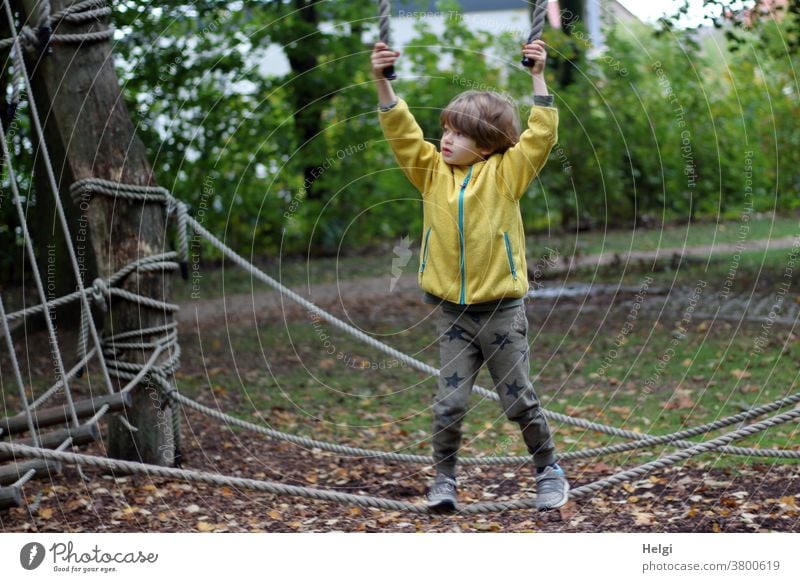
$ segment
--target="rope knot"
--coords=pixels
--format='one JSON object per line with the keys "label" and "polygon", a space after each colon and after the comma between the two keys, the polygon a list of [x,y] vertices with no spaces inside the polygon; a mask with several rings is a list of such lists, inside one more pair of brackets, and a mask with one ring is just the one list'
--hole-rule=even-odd
{"label": "rope knot", "polygon": [[169,193],[165,193],[166,205],[166,214],[168,218],[174,213],[177,218],[178,242],[180,261],[180,269],[183,280],[188,280],[189,271],[188,268],[189,252],[188,231],[188,206],[182,201],[177,199]]}
{"label": "rope knot", "polygon": [[92,283],[91,292],[93,300],[98,304],[101,309],[105,312],[107,311],[106,297],[110,294],[106,281],[100,278],[96,278]]}
{"label": "rope knot", "polygon": [[169,217],[178,210],[179,201],[171,195],[166,195],[166,215]]}

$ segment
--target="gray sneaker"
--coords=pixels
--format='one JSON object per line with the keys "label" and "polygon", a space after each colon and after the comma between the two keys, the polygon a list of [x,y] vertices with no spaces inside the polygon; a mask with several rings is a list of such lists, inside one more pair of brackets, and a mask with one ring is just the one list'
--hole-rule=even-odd
{"label": "gray sneaker", "polygon": [[554,468],[548,465],[544,471],[535,478],[537,489],[536,506],[541,511],[559,508],[566,504],[568,498],[569,484],[566,479],[564,472],[561,468]]}
{"label": "gray sneaker", "polygon": [[437,475],[433,485],[430,488],[427,497],[427,506],[432,512],[441,513],[454,511],[457,507],[457,484],[455,480],[444,475]]}

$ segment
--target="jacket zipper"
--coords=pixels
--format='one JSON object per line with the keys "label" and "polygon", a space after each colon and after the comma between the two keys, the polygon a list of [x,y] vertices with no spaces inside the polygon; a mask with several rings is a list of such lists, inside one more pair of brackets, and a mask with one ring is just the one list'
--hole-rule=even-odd
{"label": "jacket zipper", "polygon": [[514,280],[517,281],[517,274],[513,258],[512,250],[510,241],[507,230],[503,233],[509,264],[510,269]]}
{"label": "jacket zipper", "polygon": [[427,263],[429,238],[431,231],[432,227],[429,227],[426,232],[423,248],[423,254],[420,267],[420,273],[421,275],[424,271]]}
{"label": "jacket zipper", "polygon": [[474,166],[470,166],[469,170],[461,186],[459,197],[459,220],[458,224],[460,240],[460,260],[461,282],[461,291],[459,303],[465,305],[466,289],[465,249],[464,220],[464,208],[463,201],[466,188],[470,180]]}

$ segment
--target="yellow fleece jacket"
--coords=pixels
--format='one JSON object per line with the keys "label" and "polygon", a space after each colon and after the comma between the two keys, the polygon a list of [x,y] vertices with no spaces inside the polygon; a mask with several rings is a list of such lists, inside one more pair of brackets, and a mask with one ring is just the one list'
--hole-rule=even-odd
{"label": "yellow fleece jacket", "polygon": [[423,196],[423,231],[418,279],[423,290],[449,302],[468,305],[524,296],[528,290],[525,240],[519,200],[544,165],[552,148],[557,141],[558,111],[551,107],[533,106],[528,121],[528,127],[521,135],[518,143],[503,153],[497,153],[470,167],[451,166],[445,162],[434,145],[424,140],[423,133],[402,98],[392,109],[379,112],[382,129],[404,173]]}

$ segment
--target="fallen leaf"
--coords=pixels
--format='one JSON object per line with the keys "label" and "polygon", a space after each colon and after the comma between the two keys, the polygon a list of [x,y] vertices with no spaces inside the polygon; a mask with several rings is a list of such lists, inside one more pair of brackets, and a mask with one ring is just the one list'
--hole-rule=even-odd
{"label": "fallen leaf", "polygon": [[652,525],[655,516],[651,514],[642,512],[633,512],[632,514],[635,519],[635,525]]}
{"label": "fallen leaf", "polygon": [[44,519],[48,519],[52,518],[53,514],[53,509],[49,508],[40,508],[38,512],[39,517],[43,518]]}
{"label": "fallen leaf", "polygon": [[735,369],[731,371],[731,375],[737,379],[741,380],[742,379],[746,379],[751,377],[753,375],[749,372],[738,369]]}

